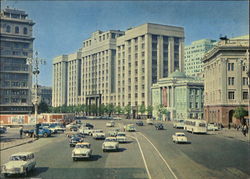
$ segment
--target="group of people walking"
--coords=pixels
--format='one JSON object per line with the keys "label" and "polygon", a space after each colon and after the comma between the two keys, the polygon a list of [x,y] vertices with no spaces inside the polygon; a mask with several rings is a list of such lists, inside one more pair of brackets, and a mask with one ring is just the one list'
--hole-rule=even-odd
{"label": "group of people walking", "polygon": [[[235,130],[236,129],[238,131],[241,129],[243,135],[246,136],[248,133],[248,125],[245,123],[244,125],[238,124],[239,125],[234,124],[233,126]],[[230,129],[232,124],[229,123],[228,128],[229,129]]]}

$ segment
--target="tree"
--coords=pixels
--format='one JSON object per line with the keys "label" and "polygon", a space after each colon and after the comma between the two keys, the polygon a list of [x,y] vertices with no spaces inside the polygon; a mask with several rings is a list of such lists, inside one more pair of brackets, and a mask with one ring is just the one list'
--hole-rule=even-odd
{"label": "tree", "polygon": [[49,108],[48,104],[43,101],[42,100],[38,106],[38,113],[44,113],[49,112]]}
{"label": "tree", "polygon": [[112,104],[107,104],[105,107],[105,111],[109,116],[110,118],[111,114],[115,111],[115,106]]}
{"label": "tree", "polygon": [[115,108],[115,112],[118,114],[122,114],[123,110],[122,112],[122,107],[120,106],[116,106]]}
{"label": "tree", "polygon": [[124,111],[127,115],[127,118],[130,118],[131,109],[132,109],[130,105],[129,104],[125,106]]}
{"label": "tree", "polygon": [[244,125],[246,122],[244,118],[244,116],[247,116],[248,114],[247,110],[246,110],[241,106],[239,107],[237,107],[234,112],[233,116],[237,119],[239,119],[242,124]]}
{"label": "tree", "polygon": [[153,108],[153,106],[149,105],[146,110],[147,111],[147,115],[150,116],[152,116]]}

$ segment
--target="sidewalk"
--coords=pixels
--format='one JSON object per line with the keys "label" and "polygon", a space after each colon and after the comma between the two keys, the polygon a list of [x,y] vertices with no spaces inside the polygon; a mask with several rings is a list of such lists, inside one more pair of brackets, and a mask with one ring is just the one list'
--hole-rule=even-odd
{"label": "sidewalk", "polygon": [[218,131],[208,131],[208,134],[213,134],[218,136],[227,137],[225,138],[230,138],[246,142],[250,143],[250,135],[249,131],[247,135],[246,133],[246,136],[243,135],[240,129],[238,132],[236,129],[232,129],[224,128],[222,130]]}
{"label": "sidewalk", "polygon": [[35,138],[21,138],[23,139],[18,139],[7,141],[2,141],[1,139],[0,144],[0,151],[1,151],[11,148],[22,145],[28,143],[30,143],[36,140]]}

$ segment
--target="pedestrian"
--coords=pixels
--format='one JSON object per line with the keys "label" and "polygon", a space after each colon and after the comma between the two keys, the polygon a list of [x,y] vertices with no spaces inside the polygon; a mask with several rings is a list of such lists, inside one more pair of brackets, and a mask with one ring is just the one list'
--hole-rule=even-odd
{"label": "pedestrian", "polygon": [[245,124],[242,129],[242,132],[244,136],[246,136],[246,132],[247,128],[246,124]]}
{"label": "pedestrian", "polygon": [[232,128],[231,127],[230,122],[228,125],[228,129]]}
{"label": "pedestrian", "polygon": [[240,125],[237,125],[237,131],[239,131],[240,127]]}
{"label": "pedestrian", "polygon": [[19,129],[20,134],[20,138],[22,138],[23,132],[23,127],[20,127],[20,131]]}

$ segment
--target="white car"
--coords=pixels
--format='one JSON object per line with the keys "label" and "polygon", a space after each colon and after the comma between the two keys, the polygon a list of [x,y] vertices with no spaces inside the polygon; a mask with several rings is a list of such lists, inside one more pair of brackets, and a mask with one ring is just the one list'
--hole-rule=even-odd
{"label": "white car", "polygon": [[124,126],[124,130],[130,132],[135,132],[136,130],[135,126],[133,125],[135,124],[129,124]]}
{"label": "white car", "polygon": [[106,123],[106,127],[114,127],[115,126],[115,122],[113,121],[108,122]]}
{"label": "white car", "polygon": [[28,172],[33,169],[35,168],[36,162],[34,155],[34,153],[30,152],[21,152],[11,155],[10,160],[9,162],[3,165],[2,165],[1,169],[1,173],[2,173],[6,176],[10,175],[11,174],[25,174],[23,175],[27,176]]}
{"label": "white car", "polygon": [[83,134],[86,135],[92,135],[92,134],[94,130],[95,129],[92,129],[88,128],[87,130],[87,128],[83,130]]}
{"label": "white car", "polygon": [[84,142],[82,143],[77,143],[73,151],[72,152],[72,157],[73,161],[74,161],[80,158],[91,158],[92,154],[92,151],[90,143]]}
{"label": "white car", "polygon": [[213,123],[208,123],[207,126],[207,130],[210,131],[218,131],[219,129],[219,127]]}
{"label": "white car", "polygon": [[107,137],[102,145],[102,148],[103,152],[108,151],[112,150],[111,151],[115,150],[113,151],[118,151],[119,149],[119,144],[116,138],[117,137]]}
{"label": "white car", "polygon": [[[80,133],[85,134],[84,131],[86,130],[90,130],[90,128],[88,127],[81,126],[78,130]],[[88,135],[87,133],[86,135]]]}
{"label": "white car", "polygon": [[151,119],[147,119],[146,122],[148,125],[153,125],[153,120]]}
{"label": "white car", "polygon": [[119,143],[123,143],[127,142],[126,137],[126,133],[124,132],[118,132],[116,138]]}
{"label": "white car", "polygon": [[178,143],[188,143],[187,137],[186,137],[184,133],[180,132],[177,132],[173,135],[172,136],[173,142]]}
{"label": "white car", "polygon": [[116,137],[118,132],[121,130],[118,128],[113,128],[112,130],[108,131],[109,136],[114,137]]}
{"label": "white car", "polygon": [[93,131],[92,135],[94,139],[105,139],[105,133],[101,130],[96,130],[98,131]]}
{"label": "white car", "polygon": [[184,120],[174,120],[173,124],[173,128],[185,129],[184,128]]}

